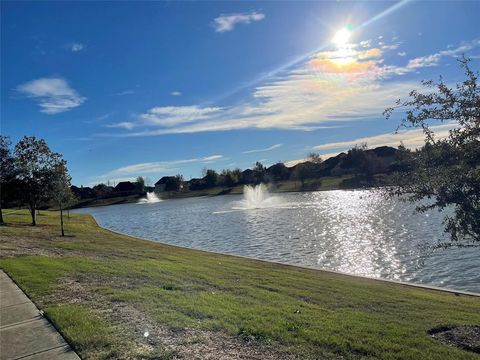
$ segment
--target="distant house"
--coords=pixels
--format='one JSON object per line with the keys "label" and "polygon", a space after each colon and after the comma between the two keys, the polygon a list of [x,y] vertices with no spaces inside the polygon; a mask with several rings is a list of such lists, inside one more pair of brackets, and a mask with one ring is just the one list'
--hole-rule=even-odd
{"label": "distant house", "polygon": [[169,179],[169,176],[165,176],[160,179],[154,184],[155,188],[155,192],[162,192],[166,191],[166,186]]}
{"label": "distant house", "polygon": [[179,191],[183,190],[184,187],[182,179],[176,176],[165,176],[158,180],[155,184],[155,192],[175,191]]}
{"label": "distant house", "polygon": [[188,190],[194,191],[198,190],[202,190],[206,188],[206,183],[204,179],[192,178],[194,179],[189,180],[187,184],[188,188]]}
{"label": "distant house", "polygon": [[136,190],[136,187],[132,182],[128,181],[122,181],[124,182],[120,182],[115,186],[114,191],[117,192],[131,192]]}
{"label": "distant house", "polygon": [[241,176],[242,180],[243,183],[247,184],[251,184],[256,182],[256,176],[255,171],[250,169],[247,169],[243,171]]}

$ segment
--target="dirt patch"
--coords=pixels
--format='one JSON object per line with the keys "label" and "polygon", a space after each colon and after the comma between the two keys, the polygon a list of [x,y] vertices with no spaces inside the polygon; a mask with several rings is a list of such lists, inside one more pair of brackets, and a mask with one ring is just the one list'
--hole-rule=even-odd
{"label": "dirt patch", "polygon": [[448,345],[457,347],[465,350],[474,352],[480,354],[480,326],[475,325],[473,326],[443,326],[432,329],[428,332],[431,337]]}
{"label": "dirt patch", "polygon": [[[55,249],[48,249],[41,245],[43,244],[38,244],[38,239],[34,239],[30,237],[25,237],[9,235],[8,237],[0,236],[0,252],[4,258],[26,256],[57,256],[62,255],[62,251]],[[34,241],[37,240],[37,243]]]}
{"label": "dirt patch", "polygon": [[[190,328],[178,329],[171,329],[151,319],[141,308],[122,301],[111,301],[94,290],[98,286],[104,286],[113,280],[108,281],[96,279],[76,278],[65,278],[61,280],[58,290],[45,299],[45,302],[56,302],[87,305],[99,313],[116,327],[125,339],[131,339],[132,343],[128,347],[128,354],[121,354],[123,358],[137,358],[139,354],[168,354],[168,359],[197,359],[214,360],[264,359],[269,360],[280,359],[291,360],[298,359],[295,356],[281,352],[269,346],[230,335],[222,331],[214,331]],[[112,281],[118,286],[121,284],[117,281]]]}

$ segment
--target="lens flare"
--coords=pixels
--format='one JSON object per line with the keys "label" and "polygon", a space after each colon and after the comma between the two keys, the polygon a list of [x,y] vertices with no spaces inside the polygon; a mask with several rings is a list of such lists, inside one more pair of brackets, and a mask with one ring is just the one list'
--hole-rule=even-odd
{"label": "lens flare", "polygon": [[332,40],[332,41],[337,47],[341,47],[347,44],[351,36],[351,31],[348,26],[346,26],[336,32]]}

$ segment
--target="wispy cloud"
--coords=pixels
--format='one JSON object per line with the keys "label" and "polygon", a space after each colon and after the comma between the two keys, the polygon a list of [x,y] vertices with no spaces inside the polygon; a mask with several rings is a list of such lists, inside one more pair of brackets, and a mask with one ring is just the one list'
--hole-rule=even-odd
{"label": "wispy cloud", "polygon": [[87,48],[86,47],[84,44],[77,42],[75,42],[70,44],[66,47],[72,52],[78,52],[83,51]]}
{"label": "wispy cloud", "polygon": [[203,161],[216,161],[224,158],[223,155],[211,155],[213,156],[208,156],[201,159]]}
{"label": "wispy cloud", "polygon": [[[322,144],[313,147],[313,150],[328,150],[339,149],[344,150],[349,149],[356,145],[359,145],[366,142],[370,147],[387,146],[398,146],[401,142],[407,147],[413,149],[421,147],[425,144],[425,136],[422,129],[413,129],[394,133],[388,133],[372,136],[359,138],[346,141]],[[430,127],[433,132],[434,130],[436,138],[444,138],[449,134],[449,130],[454,129],[457,125],[454,123],[450,123]]]}
{"label": "wispy cloud", "polygon": [[133,90],[125,90],[118,93],[113,94],[116,96],[122,96],[134,94],[136,92]]}
{"label": "wispy cloud", "polygon": [[132,179],[143,174],[153,174],[157,175],[166,174],[171,174],[179,170],[183,166],[195,163],[211,163],[222,160],[226,160],[225,156],[216,154],[217,155],[212,155],[198,158],[184,159],[168,161],[151,162],[134,164],[117,168],[99,176],[93,178],[91,184],[109,181],[123,181]]}
{"label": "wispy cloud", "polygon": [[149,125],[157,125],[167,127],[174,126],[186,123],[189,123],[209,118],[221,112],[222,108],[216,107],[185,106],[167,106],[165,107],[157,107],[150,109],[147,113],[140,115],[140,120]]}
{"label": "wispy cloud", "polygon": [[227,15],[222,15],[214,19],[213,24],[216,32],[222,32],[220,33],[231,31],[234,29],[237,24],[248,24],[259,21],[263,20],[266,16],[262,13],[254,12],[247,13],[238,13]]}
{"label": "wispy cloud", "polygon": [[401,44],[399,43],[393,43],[395,44],[386,45],[382,45],[381,49],[382,48],[384,50],[394,50],[398,49]]}
{"label": "wispy cloud", "polygon": [[[414,58],[409,60],[405,66],[389,66],[385,67],[386,72],[387,74],[391,73],[399,75],[403,75],[417,70],[422,68],[438,66],[442,58],[449,57],[458,58],[463,54],[468,52],[480,46],[480,39],[476,39],[469,42],[465,42],[458,47],[440,51],[436,53]],[[400,56],[405,56],[406,53],[401,52],[397,54]]]}
{"label": "wispy cloud", "polygon": [[135,123],[131,122],[123,121],[125,122],[121,122],[113,124],[109,124],[105,125],[105,127],[112,128],[118,128],[125,129],[129,130],[134,128],[136,126]]}
{"label": "wispy cloud", "polygon": [[279,148],[283,146],[283,144],[275,144],[269,147],[260,149],[255,149],[241,152],[243,153],[241,154],[257,153],[262,152],[266,152],[271,151],[275,149]]}
{"label": "wispy cloud", "polygon": [[41,109],[40,111],[47,114],[55,114],[67,111],[79,106],[87,99],[79,95],[74,89],[70,87],[66,80],[62,78],[40,78],[17,86],[17,91],[38,102]]}
{"label": "wispy cloud", "polygon": [[170,95],[175,96],[180,96],[183,94],[179,91],[172,91],[170,94]]}
{"label": "wispy cloud", "polygon": [[[346,141],[327,143],[315,146],[310,149],[321,152],[321,156],[324,160],[338,155],[340,153],[350,149],[355,146],[365,143],[371,148],[382,146],[387,146],[396,147],[402,144],[408,148],[413,149],[419,148],[425,144],[425,137],[421,129],[413,129],[395,133],[386,133],[372,136],[364,137]],[[450,131],[456,127],[456,124],[452,123],[442,124],[443,125],[432,126],[431,130],[435,132],[436,139],[439,139],[447,137]],[[296,159],[285,162],[286,167],[292,167],[299,163],[307,161],[305,157],[304,159]],[[334,150],[330,152],[325,152],[325,150]]]}
{"label": "wispy cloud", "polygon": [[422,59],[418,58],[409,60],[406,71],[400,67],[385,64],[384,53],[390,49],[368,48],[369,45],[350,44],[343,48],[315,53],[304,62],[285,71],[279,73],[254,89],[249,98],[233,106],[216,107],[195,105],[155,107],[131,120],[136,130],[130,131],[96,135],[99,136],[131,137],[215,131],[228,131],[252,128],[263,129],[283,129],[309,131],[325,128],[344,127],[355,121],[381,117],[383,110],[418,86],[418,82],[413,80],[404,80],[398,76],[418,66],[425,66],[443,56],[454,56],[467,49],[476,46],[479,42],[472,42],[457,48],[445,50]]}

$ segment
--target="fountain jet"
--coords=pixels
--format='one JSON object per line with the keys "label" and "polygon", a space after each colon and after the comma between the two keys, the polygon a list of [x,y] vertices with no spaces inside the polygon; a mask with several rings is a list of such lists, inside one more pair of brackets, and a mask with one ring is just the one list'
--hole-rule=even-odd
{"label": "fountain jet", "polygon": [[275,196],[271,196],[268,191],[266,186],[264,184],[260,184],[255,186],[245,185],[244,188],[244,199],[238,202],[233,208],[235,210],[242,210],[259,209],[276,207],[281,205],[280,198]]}
{"label": "fountain jet", "polygon": [[158,198],[158,196],[153,192],[147,192],[146,197],[147,198],[143,198],[138,201],[139,204],[156,203],[161,202],[162,200]]}

